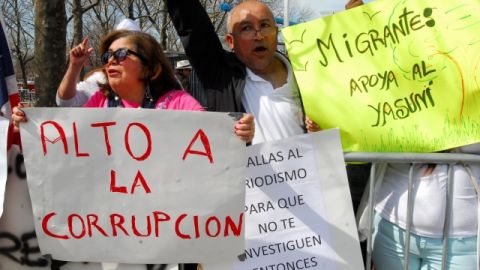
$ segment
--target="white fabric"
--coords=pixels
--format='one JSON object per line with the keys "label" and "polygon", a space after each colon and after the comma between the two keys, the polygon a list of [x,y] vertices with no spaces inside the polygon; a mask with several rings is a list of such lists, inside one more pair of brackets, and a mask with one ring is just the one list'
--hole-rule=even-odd
{"label": "white fabric", "polygon": [[[17,81],[16,78],[15,74],[14,74],[4,78],[7,88],[8,94],[9,96],[14,95],[18,95]],[[11,119],[11,110],[10,103],[7,98],[7,103],[0,107],[0,114],[3,114],[3,116],[9,119]]]}
{"label": "white fabric", "polygon": [[[17,83],[16,77],[15,75],[12,75],[4,77],[7,88],[8,94],[9,96],[14,94],[18,94]],[[26,85],[25,88],[27,87]]]}
{"label": "white fabric", "polygon": [[[476,176],[473,172],[470,166],[471,165],[466,165],[467,170],[471,176],[472,184],[475,188],[477,196],[477,205],[480,205],[480,187],[477,181],[476,180]],[[480,235],[480,226],[477,226],[477,264],[476,269],[480,270],[480,239],[478,235]],[[477,224],[480,224],[480,207],[477,207]]]}
{"label": "white fabric", "polygon": [[99,83],[106,84],[106,78],[103,72],[97,71],[92,74],[86,79],[77,83],[75,96],[70,99],[61,99],[58,95],[57,91],[56,100],[57,106],[62,107],[82,107],[88,100],[99,88]]}
{"label": "white fabric", "polygon": [[137,31],[141,31],[141,30],[137,23],[134,21],[130,19],[126,18],[127,19],[123,19],[115,28],[115,30],[124,30]]}
{"label": "white fabric", "polygon": [[[414,165],[413,200],[413,211],[411,232],[420,236],[442,238],[445,216],[447,175],[448,165],[437,165],[431,174],[424,176],[426,164]],[[478,198],[469,173],[463,165],[455,165],[453,175],[453,191],[452,208],[449,229],[449,237],[468,237],[477,235],[477,218],[475,214],[478,212]],[[376,205],[375,210],[385,219],[406,229],[407,197],[409,164],[389,164],[382,184],[376,195]],[[480,154],[480,144],[458,148],[457,151]],[[479,184],[480,166],[471,165],[475,179]]]}
{"label": "white fabric", "polygon": [[293,75],[290,64],[287,59],[279,54],[275,55],[284,63],[288,70],[288,76],[286,84],[278,88],[274,89],[271,83],[256,75],[248,67],[245,87],[242,102],[246,111],[253,114],[255,119],[255,134],[252,143],[253,144],[282,139],[303,133],[302,124],[303,126],[302,112],[298,88]]}
{"label": "white fabric", "polygon": [[102,270],[115,270],[117,269],[119,264],[117,263],[110,263],[105,262],[101,263],[102,265]]}
{"label": "white fabric", "polygon": [[182,60],[177,62],[175,68],[178,69],[184,69],[191,68],[191,66],[189,60]]}

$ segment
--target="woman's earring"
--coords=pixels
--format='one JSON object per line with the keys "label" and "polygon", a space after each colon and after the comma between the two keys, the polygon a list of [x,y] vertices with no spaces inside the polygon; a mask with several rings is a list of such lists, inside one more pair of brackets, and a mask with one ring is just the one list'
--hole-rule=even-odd
{"label": "woman's earring", "polygon": [[151,94],[149,85],[147,85],[145,89],[145,98],[149,100],[151,102],[153,102],[153,98]]}

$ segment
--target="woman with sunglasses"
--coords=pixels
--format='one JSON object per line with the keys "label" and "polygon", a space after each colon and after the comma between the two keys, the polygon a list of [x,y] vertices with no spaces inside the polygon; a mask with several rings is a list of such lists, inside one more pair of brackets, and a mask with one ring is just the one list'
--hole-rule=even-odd
{"label": "woman with sunglasses", "polygon": [[101,59],[104,71],[107,76],[107,82],[100,85],[100,89],[87,102],[83,107],[134,107],[172,109],[193,110],[203,110],[202,106],[191,96],[185,91],[172,89],[181,89],[174,75],[173,71],[158,42],[151,36],[142,32],[126,31],[113,31],[102,39],[100,46]]}
{"label": "woman with sunglasses", "polygon": [[[170,63],[164,54],[160,44],[150,35],[142,32],[123,30],[117,30],[106,35],[102,40],[100,46],[101,59],[104,71],[107,77],[107,82],[100,85],[100,89],[88,100],[84,107],[113,107],[185,110],[203,111],[204,109],[197,100],[185,91],[181,89]],[[234,132],[239,138],[248,143],[252,140],[254,133],[254,123],[252,114],[246,114],[234,124]],[[19,123],[27,121],[25,115],[20,108],[14,107],[12,117],[14,124],[18,129]],[[84,50],[92,50],[85,46]]]}
{"label": "woman with sunglasses", "polygon": [[[84,75],[83,80],[78,82],[81,72],[84,66],[88,61],[93,51],[93,49],[88,46],[89,40],[87,37],[82,42],[70,50],[68,68],[57,90],[56,97],[56,104],[60,107],[82,107],[86,102],[98,89],[98,83],[106,83],[106,76],[103,71],[103,67],[98,67],[92,69]],[[126,18],[119,22],[119,23],[115,28],[115,30],[122,30],[141,31],[141,30],[137,23],[130,19]]]}

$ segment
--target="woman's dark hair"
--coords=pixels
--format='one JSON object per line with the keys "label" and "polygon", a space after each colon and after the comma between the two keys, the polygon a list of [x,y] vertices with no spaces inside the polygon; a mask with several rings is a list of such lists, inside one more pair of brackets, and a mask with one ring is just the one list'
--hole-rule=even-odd
{"label": "woman's dark hair", "polygon": [[[135,46],[134,50],[143,57],[142,62],[147,71],[147,75],[144,79],[145,84],[149,86],[151,94],[154,100],[156,100],[167,92],[173,89],[179,89],[181,88],[174,74],[174,71],[169,60],[166,57],[161,46],[151,35],[139,31],[117,30],[109,33],[103,38],[100,44],[100,56],[107,52],[111,44],[116,40],[122,38],[127,38]],[[111,88],[107,80],[107,84],[101,86],[105,92],[109,92]],[[159,69],[161,70],[160,75],[153,78]]]}

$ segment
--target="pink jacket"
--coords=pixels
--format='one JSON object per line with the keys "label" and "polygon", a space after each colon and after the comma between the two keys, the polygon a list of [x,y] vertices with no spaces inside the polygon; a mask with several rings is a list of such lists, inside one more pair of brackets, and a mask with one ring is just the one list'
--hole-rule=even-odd
{"label": "pink jacket", "polygon": [[[154,109],[179,110],[203,111],[205,110],[198,101],[194,98],[187,92],[183,90],[171,90],[157,100]],[[101,91],[97,91],[86,103],[83,107],[91,108],[108,107],[108,99]],[[125,108],[136,108],[140,107],[140,104],[133,102],[122,100],[122,103]]]}

